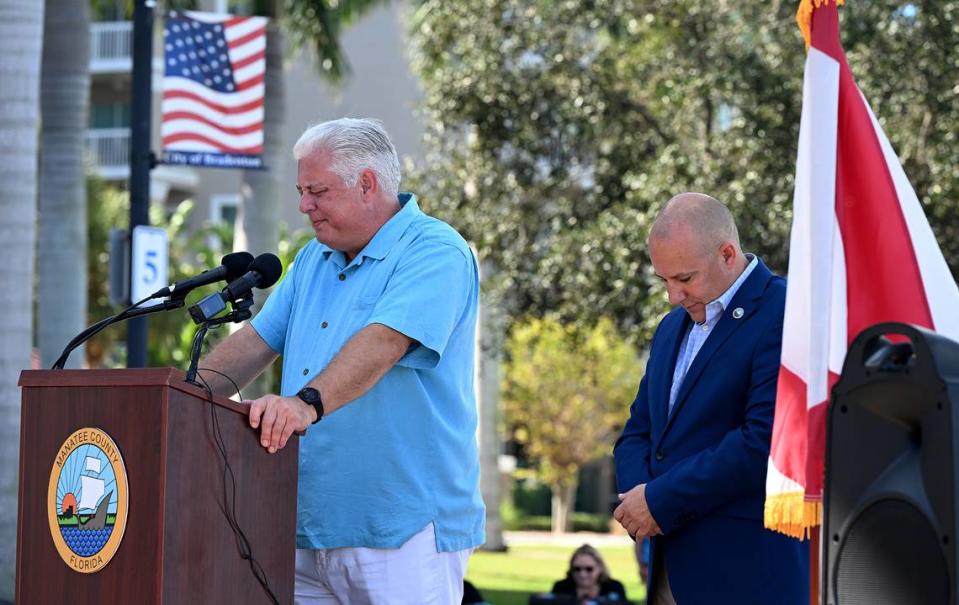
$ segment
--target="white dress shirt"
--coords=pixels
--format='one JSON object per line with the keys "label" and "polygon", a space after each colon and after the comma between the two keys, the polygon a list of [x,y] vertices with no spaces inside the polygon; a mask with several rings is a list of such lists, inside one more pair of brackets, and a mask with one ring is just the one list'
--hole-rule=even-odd
{"label": "white dress shirt", "polygon": [[695,322],[691,323],[685,335],[678,354],[673,376],[669,400],[669,413],[671,414],[683,380],[689,368],[708,337],[716,326],[732,299],[744,281],[758,264],[758,258],[751,254],[746,254],[747,259],[751,259],[744,271],[725,292],[716,299],[705,306],[706,319],[701,323]]}

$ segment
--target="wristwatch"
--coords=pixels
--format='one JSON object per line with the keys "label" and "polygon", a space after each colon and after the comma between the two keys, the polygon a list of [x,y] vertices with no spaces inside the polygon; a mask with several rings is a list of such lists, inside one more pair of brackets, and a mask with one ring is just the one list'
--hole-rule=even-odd
{"label": "wristwatch", "polygon": [[317,413],[317,418],[312,422],[314,424],[320,421],[324,415],[324,408],[321,395],[317,389],[310,387],[306,387],[297,392],[297,397],[315,409]]}

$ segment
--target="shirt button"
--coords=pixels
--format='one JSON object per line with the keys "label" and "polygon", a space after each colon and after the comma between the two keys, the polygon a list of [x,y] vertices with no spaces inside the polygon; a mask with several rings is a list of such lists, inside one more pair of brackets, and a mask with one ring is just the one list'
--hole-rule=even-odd
{"label": "shirt button", "polygon": [[308,368],[304,368],[302,373],[303,373],[304,377],[306,374],[307,376],[309,371]]}
{"label": "shirt button", "polygon": [[657,461],[662,461],[664,458],[664,452],[661,450],[657,450],[655,454],[655,457]]}
{"label": "shirt button", "polygon": [[707,331],[709,330],[709,326],[707,325],[703,325],[702,329],[704,330],[702,331]]}
{"label": "shirt button", "polygon": [[338,277],[338,278],[340,281],[344,281],[346,279],[346,275],[344,273],[340,273]]}
{"label": "shirt button", "polygon": [[327,321],[323,321],[321,324],[321,328],[325,329],[326,328],[328,327],[328,323]]}

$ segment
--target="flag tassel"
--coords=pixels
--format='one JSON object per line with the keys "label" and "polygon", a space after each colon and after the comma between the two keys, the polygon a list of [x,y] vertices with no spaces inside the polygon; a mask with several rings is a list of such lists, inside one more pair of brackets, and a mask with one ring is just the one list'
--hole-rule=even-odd
{"label": "flag tassel", "polygon": [[798,539],[809,539],[811,527],[821,525],[822,515],[822,503],[815,501],[806,501],[803,492],[791,492],[767,496],[764,509],[765,526],[770,529]]}

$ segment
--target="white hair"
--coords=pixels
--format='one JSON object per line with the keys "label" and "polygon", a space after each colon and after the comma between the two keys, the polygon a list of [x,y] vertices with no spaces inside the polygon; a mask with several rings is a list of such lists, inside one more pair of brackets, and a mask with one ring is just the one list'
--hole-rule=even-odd
{"label": "white hair", "polygon": [[376,174],[380,188],[387,194],[394,197],[398,194],[401,177],[400,163],[394,146],[380,121],[375,119],[342,118],[313,125],[303,133],[293,147],[294,158],[298,161],[320,150],[327,150],[332,156],[330,170],[339,176],[348,187],[354,186],[361,170],[370,169]]}

